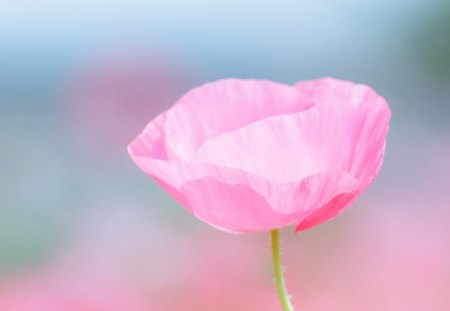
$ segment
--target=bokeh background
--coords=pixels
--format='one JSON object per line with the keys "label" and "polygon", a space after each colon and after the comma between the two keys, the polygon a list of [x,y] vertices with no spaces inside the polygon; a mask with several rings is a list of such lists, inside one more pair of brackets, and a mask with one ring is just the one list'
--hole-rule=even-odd
{"label": "bokeh background", "polygon": [[450,2],[446,0],[413,1],[371,0],[261,0],[105,1],[0,0],[0,311],[50,311],[279,310],[272,280],[269,235],[234,235],[218,231],[192,217],[131,163],[125,148],[149,120],[168,107],[187,90],[202,83],[226,77],[263,78],[287,83],[328,76],[369,84],[388,99],[393,112],[385,163],[378,179],[343,216],[295,236],[291,227],[283,231],[284,256],[288,283],[295,305],[306,311],[401,311],[450,311]]}

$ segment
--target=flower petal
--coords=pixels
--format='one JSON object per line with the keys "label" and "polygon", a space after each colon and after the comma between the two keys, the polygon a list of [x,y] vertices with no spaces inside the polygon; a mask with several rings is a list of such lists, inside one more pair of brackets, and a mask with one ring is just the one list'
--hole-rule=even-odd
{"label": "flower petal", "polygon": [[[391,112],[384,98],[380,96],[368,86],[347,81],[342,81],[330,78],[320,80],[301,82],[296,85],[299,90],[316,102],[323,102],[315,107],[323,119],[321,126],[327,127],[327,130],[335,131],[334,136],[331,131],[320,142],[325,145],[333,145],[341,150],[333,153],[333,149],[322,148],[323,151],[328,151],[330,156],[341,160],[334,165],[348,172],[361,181],[361,192],[369,185],[377,175],[382,163]],[[335,140],[335,144],[330,143],[330,140]]]}
{"label": "flower petal", "polygon": [[344,193],[335,197],[330,201],[326,204],[315,210],[312,210],[309,215],[304,218],[296,227],[296,232],[302,231],[308,229],[335,217],[340,213],[354,201],[357,197],[356,193]]}
{"label": "flower petal", "polygon": [[298,182],[288,183],[280,183],[270,182],[258,176],[240,170],[221,167],[198,162],[168,161],[146,157],[141,152],[141,147],[147,145],[153,139],[150,134],[155,134],[146,130],[129,147],[129,151],[132,158],[141,169],[153,178],[182,205],[199,218],[218,228],[225,230],[237,232],[254,232],[270,230],[300,223],[310,212],[319,208],[343,193],[351,193],[358,187],[358,183],[350,174],[343,172],[331,172],[314,175]]}
{"label": "flower petal", "polygon": [[315,103],[320,103],[330,101],[338,101],[342,102],[347,101],[351,101],[354,94],[355,83],[348,81],[335,79],[330,77],[321,79],[302,81],[296,84],[295,87],[298,90],[307,98]]}
{"label": "flower petal", "polygon": [[[281,214],[274,211],[268,201],[259,193],[250,187],[245,175],[235,170],[221,170],[208,166],[204,166],[194,163],[156,160],[132,155],[137,165],[149,175],[179,203],[200,219],[219,229],[226,231],[240,233],[265,231],[298,223],[300,218],[290,215]],[[223,181],[228,178],[228,182]]]}
{"label": "flower petal", "polygon": [[181,98],[169,112],[165,126],[166,134],[166,141],[171,159],[190,160],[196,148],[206,140],[223,133],[235,130],[266,117],[281,114],[299,112],[312,106],[312,102],[305,97],[294,87],[264,80],[248,80],[228,79],[206,84],[194,89]]}
{"label": "flower petal", "polygon": [[[350,97],[343,101],[324,101],[307,110],[292,114],[269,117],[241,128],[233,132],[225,133],[207,141],[199,147],[195,155],[195,159],[202,162],[246,171],[272,181],[283,183],[300,181],[309,176],[323,172],[343,171],[349,173],[361,181],[364,186],[371,182],[378,172],[381,163],[390,116],[390,112],[386,102],[368,87],[354,84]],[[347,89],[347,83],[336,82]]]}
{"label": "flower petal", "polygon": [[134,155],[146,157],[163,160],[167,160],[168,156],[165,141],[165,136],[164,129],[165,121],[167,116],[167,112],[164,112],[149,123],[147,125],[141,134],[135,139],[132,142],[128,147],[128,152]]}

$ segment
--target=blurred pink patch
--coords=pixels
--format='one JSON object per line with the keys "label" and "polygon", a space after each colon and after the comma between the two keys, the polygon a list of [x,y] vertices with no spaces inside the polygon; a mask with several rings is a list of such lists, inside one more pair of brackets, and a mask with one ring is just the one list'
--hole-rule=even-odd
{"label": "blurred pink patch", "polygon": [[[255,264],[255,256],[259,255],[257,241],[267,243],[257,237],[248,236],[246,240],[218,232],[191,232],[189,239],[184,239],[181,233],[173,234],[173,230],[168,231],[158,223],[151,223],[153,218],[132,206],[122,207],[109,204],[107,208],[90,217],[88,222],[83,221],[81,229],[77,231],[75,238],[60,255],[32,272],[25,272],[0,282],[0,311],[154,311],[177,310],[214,311],[247,310],[270,311],[278,310],[278,302],[270,284],[266,281],[271,272],[264,270],[262,265]],[[204,252],[209,254],[206,261]]]}
{"label": "blurred pink patch", "polygon": [[0,286],[0,310],[5,311],[122,311],[126,310],[145,311],[156,311],[161,309],[152,307],[146,299],[131,287],[127,287],[124,283],[109,279],[97,280],[93,280],[89,275],[79,276],[72,275],[68,272],[64,275],[45,273],[30,275],[14,280]]}
{"label": "blurred pink patch", "polygon": [[167,107],[180,94],[186,72],[181,69],[177,61],[150,50],[136,50],[103,55],[92,60],[88,65],[78,69],[78,73],[69,82],[65,95],[66,123],[73,131],[75,138],[86,144],[87,149],[98,148],[104,152],[104,147],[119,153],[139,129],[139,125],[145,122],[149,116],[155,116]]}
{"label": "blurred pink patch", "polygon": [[[354,241],[365,247],[360,255],[360,266],[354,267],[362,278],[359,282],[364,283],[366,292],[354,288],[355,292],[360,291],[361,306],[372,300],[371,306],[379,306],[373,310],[450,310],[450,301],[448,297],[450,269],[448,263],[450,259],[450,243],[448,223],[442,219],[448,219],[449,213],[439,214],[436,210],[435,215],[428,213],[421,215],[414,213],[407,215],[393,215],[393,210],[380,207],[370,211],[362,221],[359,230],[360,234],[354,236]],[[412,199],[407,206],[410,210],[416,208]],[[426,201],[432,206],[434,200]],[[383,221],[383,226],[381,231],[380,225]]]}
{"label": "blurred pink patch", "polygon": [[265,231],[295,225],[298,231],[309,228],[336,216],[352,203],[370,184],[377,175],[382,163],[390,117],[390,112],[386,101],[367,86],[328,78],[320,80],[301,82],[294,86],[290,86],[263,80],[245,80],[229,79],[207,84],[194,89],[184,96],[169,110],[150,122],[143,132],[129,146],[129,153],[137,165],[145,172],[152,177],[178,201],[200,219],[220,229],[239,233]]}

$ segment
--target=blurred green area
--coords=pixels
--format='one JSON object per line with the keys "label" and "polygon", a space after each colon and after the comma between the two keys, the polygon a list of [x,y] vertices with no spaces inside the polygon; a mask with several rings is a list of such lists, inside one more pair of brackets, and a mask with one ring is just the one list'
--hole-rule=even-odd
{"label": "blurred green area", "polygon": [[450,77],[450,3],[444,0],[432,7],[424,13],[424,16],[414,28],[418,29],[416,33],[409,34],[414,38],[415,45],[412,50],[417,51],[417,57],[427,70],[431,77],[435,77],[438,79],[446,79],[448,84]]}

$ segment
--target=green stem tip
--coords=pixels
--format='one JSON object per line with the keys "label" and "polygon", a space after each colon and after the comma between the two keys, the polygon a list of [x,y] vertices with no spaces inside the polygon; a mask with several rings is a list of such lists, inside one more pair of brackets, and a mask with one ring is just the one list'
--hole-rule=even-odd
{"label": "green stem tip", "polygon": [[283,273],[281,257],[279,231],[278,229],[271,231],[272,248],[273,266],[276,286],[278,294],[283,311],[294,311],[285,283]]}

